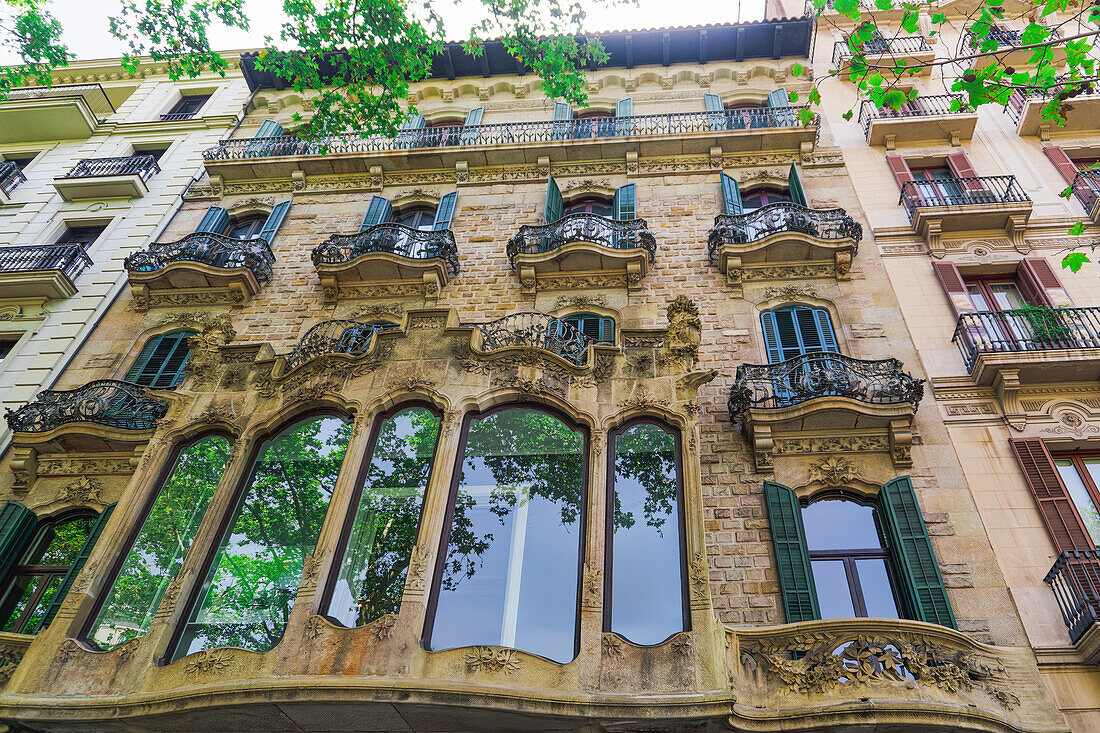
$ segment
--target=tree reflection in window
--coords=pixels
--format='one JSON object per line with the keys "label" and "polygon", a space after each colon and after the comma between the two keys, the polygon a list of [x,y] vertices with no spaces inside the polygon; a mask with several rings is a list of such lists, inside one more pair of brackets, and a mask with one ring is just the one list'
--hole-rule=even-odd
{"label": "tree reflection in window", "polygon": [[638,644],[656,644],[685,629],[681,524],[679,505],[679,478],[675,436],[658,425],[642,421],[632,425],[614,435],[614,477],[608,493],[613,499],[614,524],[608,539],[608,556],[612,562],[608,600],[610,629]]}
{"label": "tree reflection in window", "polygon": [[453,513],[447,533],[443,572],[437,580],[436,601],[429,637],[433,649],[482,644],[519,648],[564,663],[575,657],[579,567],[582,542],[581,517],[585,440],[583,434],[548,413],[526,408],[509,408],[469,420],[453,499]]}
{"label": "tree reflection in window", "polygon": [[424,407],[409,407],[381,420],[370,458],[370,465],[363,484],[347,539],[346,547],[328,606],[328,616],[348,626],[365,625],[385,614],[398,612],[413,547],[416,541],[420,512],[429,477],[439,431],[440,419],[434,413]]}
{"label": "tree reflection in window", "polygon": [[87,638],[103,649],[113,648],[146,633],[161,602],[168,585],[178,571],[197,531],[229,458],[231,445],[222,436],[207,436],[181,451],[170,474],[156,498],[97,614],[90,625]]}
{"label": "tree reflection in window", "polygon": [[337,417],[317,417],[296,424],[262,444],[248,484],[241,495],[176,650],[175,659],[203,649],[229,646],[267,652],[281,640],[300,581],[305,554],[313,552],[345,453],[351,426]]}

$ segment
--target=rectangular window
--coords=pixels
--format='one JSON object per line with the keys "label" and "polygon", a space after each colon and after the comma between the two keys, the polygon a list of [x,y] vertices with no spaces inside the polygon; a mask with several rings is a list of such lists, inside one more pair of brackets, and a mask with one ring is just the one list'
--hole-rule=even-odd
{"label": "rectangular window", "polygon": [[56,244],[78,244],[87,247],[94,243],[103,232],[107,226],[85,226],[81,227],[68,227],[66,230],[56,242]]}
{"label": "rectangular window", "polygon": [[17,343],[17,340],[5,339],[0,340],[0,364],[3,364],[6,359],[11,355]]}
{"label": "rectangular window", "polygon": [[37,153],[28,155],[4,156],[4,162],[14,162],[20,171],[24,171],[28,165],[36,159]]}
{"label": "rectangular window", "polygon": [[1100,480],[1100,454],[1070,453],[1053,455],[1054,463],[1070,497],[1074,504],[1094,544],[1100,545],[1100,515],[1097,508],[1100,504],[1100,491],[1097,487]]}
{"label": "rectangular window", "polygon": [[209,93],[200,95],[185,95],[161,118],[171,120],[188,119],[194,116],[210,97]]}

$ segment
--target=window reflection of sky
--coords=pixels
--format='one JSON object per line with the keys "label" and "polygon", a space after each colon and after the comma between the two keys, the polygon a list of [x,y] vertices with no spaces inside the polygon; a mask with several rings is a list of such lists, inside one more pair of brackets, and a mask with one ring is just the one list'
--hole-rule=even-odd
{"label": "window reflection of sky", "polygon": [[813,550],[864,549],[879,548],[881,544],[875,523],[873,507],[860,505],[850,501],[834,500],[819,500],[802,509],[808,549]]}

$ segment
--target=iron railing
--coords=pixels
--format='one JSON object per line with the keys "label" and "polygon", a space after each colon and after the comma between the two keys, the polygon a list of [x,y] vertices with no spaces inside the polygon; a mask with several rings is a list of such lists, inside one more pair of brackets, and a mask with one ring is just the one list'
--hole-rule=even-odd
{"label": "iron railing", "polygon": [[899,204],[906,208],[911,221],[917,208],[974,205],[989,205],[1031,202],[1013,175],[911,181],[906,181],[903,185]]}
{"label": "iron railing", "polygon": [[375,225],[356,234],[346,235],[334,235],[314,249],[311,256],[314,265],[346,263],[364,254],[376,252],[386,252],[414,259],[441,258],[452,277],[459,272],[458,249],[451,229],[423,231],[393,222]]}
{"label": "iron railing", "polygon": [[[221,160],[359,152],[372,152],[447,146],[494,145],[563,141],[592,138],[614,138],[656,136],[745,129],[792,128],[802,126],[797,114],[807,106],[788,106],[661,114],[610,118],[504,123],[484,125],[443,127],[402,131],[394,138],[377,135],[367,136],[355,134],[327,137],[317,141],[304,141],[293,135],[225,140],[204,152],[205,160]],[[819,124],[819,117],[814,114],[811,124]]]}
{"label": "iron railing", "polygon": [[747,244],[777,233],[799,233],[825,240],[853,239],[857,247],[862,237],[862,225],[847,215],[845,210],[840,208],[823,210],[812,209],[793,202],[777,202],[741,215],[717,215],[708,237],[708,253],[711,263],[716,264],[719,250],[725,244]]}
{"label": "iron railing", "polygon": [[[890,107],[878,107],[868,99],[863,101],[858,119],[866,138],[870,133],[870,125],[873,120],[902,119],[919,117],[960,115],[973,113],[961,95],[921,95],[904,104],[897,111]],[[952,104],[956,101],[960,103],[959,109],[953,109]]]}
{"label": "iron railing", "polygon": [[[1023,32],[1019,30],[1002,29],[993,27],[984,38],[978,38],[971,29],[967,31],[967,41],[970,48],[979,49],[984,41],[991,40],[996,42],[998,48],[1012,48],[1026,45],[1022,38]],[[1048,39],[1058,39],[1063,36],[1057,28],[1050,28],[1051,34]]]}
{"label": "iron railing", "polygon": [[15,161],[5,161],[0,166],[0,188],[6,196],[10,196],[12,191],[20,184],[27,180],[21,169]]}
{"label": "iron railing", "polygon": [[773,364],[743,364],[739,366],[729,395],[728,406],[730,420],[737,424],[748,409],[759,408],[769,409],[790,407],[819,397],[834,396],[851,398],[869,404],[912,404],[914,411],[923,396],[924,380],[916,379],[903,370],[903,364],[898,359],[863,360],[832,352],[814,352]]}
{"label": "iron railing", "polygon": [[7,273],[50,270],[61,271],[72,282],[92,261],[81,244],[57,244],[55,245],[39,245],[4,247],[0,248],[0,272]]}
{"label": "iron railing", "polygon": [[542,225],[525,225],[509,240],[506,251],[511,265],[515,269],[515,256],[522,254],[536,254],[548,252],[573,242],[588,242],[614,249],[642,248],[648,252],[648,260],[655,263],[656,242],[644,219],[616,220],[589,213],[576,213],[567,215],[550,224]]}
{"label": "iron railing", "polygon": [[142,180],[146,181],[161,170],[157,161],[153,155],[133,155],[124,157],[84,159],[71,169],[65,177],[70,178],[103,177],[108,176],[138,175]]}
{"label": "iron railing", "polygon": [[314,325],[302,338],[298,345],[286,358],[286,368],[288,372],[311,360],[327,354],[343,354],[351,356],[360,356],[370,349],[375,333],[397,327],[390,324],[371,323],[345,320],[328,320]]}
{"label": "iron railing", "polygon": [[44,390],[37,395],[34,401],[14,410],[7,410],[5,417],[11,431],[37,433],[46,432],[67,423],[92,423],[125,430],[146,430],[155,428],[157,420],[164,417],[168,410],[168,403],[147,395],[143,387],[128,382],[107,379],[93,381],[72,390]]}
{"label": "iron railing", "polygon": [[1086,170],[1078,172],[1071,185],[1072,191],[1085,208],[1086,212],[1091,212],[1100,195],[1100,169]]}
{"label": "iron railing", "polygon": [[[910,36],[887,38],[881,36],[872,38],[863,45],[862,52],[863,56],[884,55],[904,56],[910,54],[924,52],[932,52],[932,48],[923,36]],[[855,55],[846,39],[834,43],[832,62],[835,68],[839,68],[844,60]]]}
{"label": "iron railing", "polygon": [[176,113],[165,113],[160,116],[160,121],[177,121],[193,119],[196,116],[197,112],[180,112]]}
{"label": "iron railing", "polygon": [[165,243],[153,243],[146,249],[131,254],[124,260],[124,267],[131,272],[149,272],[161,269],[172,262],[189,261],[201,263],[221,268],[247,267],[254,273],[258,284],[266,284],[271,280],[274,257],[266,239],[259,237],[242,240],[220,234],[197,232],[185,236],[180,241]]}
{"label": "iron railing", "polygon": [[21,101],[43,99],[54,99],[80,97],[84,99],[90,109],[96,117],[101,119],[109,116],[115,112],[114,108],[100,84],[80,84],[45,87],[33,87],[14,89],[7,94],[6,101]]}
{"label": "iron railing", "polygon": [[957,344],[968,370],[980,354],[1068,349],[1100,348],[1100,308],[1051,308],[1029,307],[1005,311],[964,313],[959,317],[952,341]]}
{"label": "iron railing", "polygon": [[1062,552],[1046,576],[1045,581],[1052,588],[1065,624],[1074,643],[1080,639],[1100,615],[1100,553],[1096,550]]}
{"label": "iron railing", "polygon": [[511,315],[483,324],[472,324],[482,333],[482,348],[486,351],[518,346],[536,348],[552,352],[577,365],[583,365],[587,359],[588,345],[594,342],[578,330],[572,323],[537,312],[524,312]]}

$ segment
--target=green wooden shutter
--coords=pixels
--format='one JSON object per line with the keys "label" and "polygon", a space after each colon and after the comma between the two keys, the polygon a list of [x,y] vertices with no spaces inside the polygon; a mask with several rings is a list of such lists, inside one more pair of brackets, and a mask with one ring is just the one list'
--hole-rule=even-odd
{"label": "green wooden shutter", "polygon": [[40,629],[48,627],[63,603],[64,599],[87,560],[104,528],[115,508],[116,504],[111,504],[104,509],[97,519],[90,533],[73,563],[64,577],[60,586],[54,595],[45,613]]}
{"label": "green wooden shutter", "polygon": [[466,145],[474,144],[477,140],[480,134],[479,126],[481,125],[484,112],[484,107],[478,107],[470,110],[467,114],[464,123],[464,128],[461,133],[460,138],[461,144]]}
{"label": "green wooden shutter", "polygon": [[27,543],[32,539],[37,525],[36,515],[22,504],[14,501],[8,501],[0,511],[0,581],[5,580],[13,567],[26,550]]}
{"label": "green wooden shutter", "polygon": [[618,188],[614,196],[613,203],[614,219],[622,221],[628,221],[636,218],[636,191],[635,184],[628,184]]}
{"label": "green wooden shutter", "polygon": [[785,486],[771,482],[764,482],[765,502],[776,559],[777,572],[786,620],[789,623],[820,619],[820,611],[809,558],[800,505],[794,492]]}
{"label": "green wooden shutter", "polygon": [[552,176],[549,175],[544,217],[545,216],[545,224],[553,223],[562,217],[564,209],[564,201],[560,190]]}
{"label": "green wooden shutter", "polygon": [[176,331],[151,338],[145,345],[125,377],[125,381],[143,386],[154,388],[172,388],[183,378],[185,366],[190,356],[189,339],[196,331]]}
{"label": "green wooden shutter", "polygon": [[743,214],[743,207],[738,185],[736,180],[723,172],[720,176],[724,208],[724,213],[728,215],[739,215]]}
{"label": "green wooden shutter", "polygon": [[779,331],[775,312],[766,312],[761,314],[761,320],[766,352],[769,363],[777,363],[784,361],[783,350],[780,343]]}
{"label": "green wooden shutter", "polygon": [[284,129],[279,123],[273,120],[264,120],[261,125],[258,131],[254,137],[258,138],[273,137],[279,137],[284,135]]}
{"label": "green wooden shutter", "polygon": [[434,226],[434,230],[445,230],[450,228],[457,198],[457,192],[450,192],[442,197],[437,208]]}
{"label": "green wooden shutter", "polygon": [[259,234],[259,237],[265,239],[270,245],[282,223],[292,202],[288,200],[275,205],[266,220]]}
{"label": "green wooden shutter", "polygon": [[358,231],[362,232],[372,226],[388,222],[390,220],[392,212],[392,205],[386,198],[379,196],[373,196]]}
{"label": "green wooden shutter", "polygon": [[708,93],[704,95],[704,102],[705,108],[708,113],[708,120],[711,130],[721,130],[727,128],[727,117],[724,105],[720,96],[715,94]]}
{"label": "green wooden shutter", "polygon": [[196,232],[222,234],[229,223],[229,216],[227,210],[218,206],[210,206],[195,231]]}
{"label": "green wooden shutter", "polygon": [[599,320],[599,333],[598,340],[605,343],[613,344],[615,341],[615,322],[613,318],[607,317],[601,317]]}
{"label": "green wooden shutter", "polygon": [[803,206],[808,206],[804,190],[797,167],[792,162],[788,177],[789,191],[792,201]]}
{"label": "green wooden shutter", "polygon": [[879,507],[886,521],[892,554],[913,619],[956,628],[956,624],[921,514],[919,506],[909,477],[901,477],[891,481],[884,486],[879,495]]}

